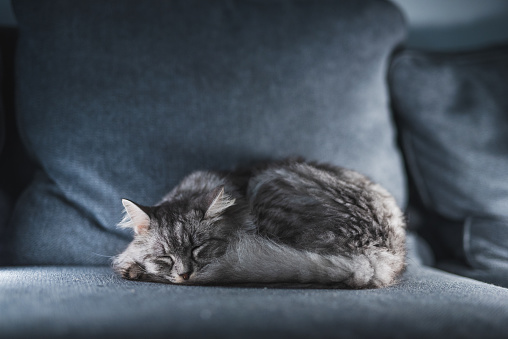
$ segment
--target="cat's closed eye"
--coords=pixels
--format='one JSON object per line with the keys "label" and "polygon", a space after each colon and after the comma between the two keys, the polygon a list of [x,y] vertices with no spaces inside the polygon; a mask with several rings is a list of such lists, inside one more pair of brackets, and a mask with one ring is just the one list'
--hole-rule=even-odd
{"label": "cat's closed eye", "polygon": [[198,259],[204,255],[206,251],[206,244],[202,244],[197,246],[192,249],[192,256],[194,259]]}
{"label": "cat's closed eye", "polygon": [[154,261],[158,264],[162,266],[166,266],[171,267],[173,266],[174,262],[173,258],[170,256],[160,256]]}

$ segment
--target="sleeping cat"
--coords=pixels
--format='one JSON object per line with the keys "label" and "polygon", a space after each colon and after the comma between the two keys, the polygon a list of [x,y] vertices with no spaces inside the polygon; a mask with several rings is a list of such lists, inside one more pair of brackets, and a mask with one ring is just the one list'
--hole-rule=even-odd
{"label": "sleeping cat", "polygon": [[128,248],[114,259],[113,268],[124,277],[129,279],[181,284],[304,284],[311,287],[366,288],[384,287],[393,284],[405,266],[405,224],[403,216],[394,199],[387,191],[357,172],[329,165],[310,163],[299,159],[283,161],[231,173],[200,171],[190,174],[155,206],[149,207],[136,204],[128,200],[122,200],[127,215],[119,226],[133,229],[136,235]]}

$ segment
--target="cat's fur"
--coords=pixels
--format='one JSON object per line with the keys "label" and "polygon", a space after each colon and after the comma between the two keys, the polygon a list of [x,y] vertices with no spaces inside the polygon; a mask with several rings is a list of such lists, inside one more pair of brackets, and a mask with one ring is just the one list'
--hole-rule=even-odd
{"label": "cat's fur", "polygon": [[403,216],[394,199],[387,191],[357,172],[333,166],[294,160],[287,160],[241,172],[223,173],[201,171],[190,174],[156,206],[146,207],[123,200],[127,215],[119,226],[133,228],[136,234],[128,248],[114,259],[113,268],[125,278],[160,282],[194,284],[304,284],[317,287],[367,288],[388,286],[394,283],[404,267],[405,249],[405,224]]}

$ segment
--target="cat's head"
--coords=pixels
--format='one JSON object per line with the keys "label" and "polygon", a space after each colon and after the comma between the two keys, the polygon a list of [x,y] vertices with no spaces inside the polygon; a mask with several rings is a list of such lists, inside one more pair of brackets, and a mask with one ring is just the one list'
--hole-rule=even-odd
{"label": "cat's head", "polygon": [[125,208],[125,218],[118,226],[133,229],[135,234],[134,239],[125,251],[116,257],[113,262],[114,269],[127,279],[174,283],[192,283],[203,267],[224,254],[231,239],[237,232],[239,220],[235,220],[235,200],[224,192],[224,187],[220,186],[209,192],[193,195],[184,199],[169,201],[153,207],[146,207],[125,199],[121,200]]}

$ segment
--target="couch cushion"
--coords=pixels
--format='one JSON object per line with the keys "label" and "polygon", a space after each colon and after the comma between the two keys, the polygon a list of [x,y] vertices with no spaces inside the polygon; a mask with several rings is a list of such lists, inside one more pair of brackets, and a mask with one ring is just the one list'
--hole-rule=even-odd
{"label": "couch cushion", "polygon": [[349,167],[363,172],[392,192],[402,206],[405,202],[405,181],[389,112],[385,79],[388,55],[404,36],[404,24],[399,12],[388,2],[374,0],[312,1],[280,1],[156,0],[147,2],[134,0],[90,1],[18,0],[13,3],[20,29],[17,69],[19,119],[24,141],[40,166],[37,178],[18,204],[12,226],[13,262],[18,263],[63,264],[102,264],[125,246],[131,235],[114,227],[121,216],[121,198],[126,197],[143,204],[154,204],[185,175],[196,169],[228,169],[250,161],[296,155]]}
{"label": "couch cushion", "polygon": [[1,53],[0,60],[0,84],[1,89],[0,108],[0,145],[3,140],[3,146],[0,146],[0,266],[6,262],[5,247],[5,243],[8,237],[5,234],[7,225],[16,200],[29,183],[31,179],[33,170],[33,164],[29,159],[18,135],[14,106],[14,95],[15,91],[14,78],[14,57],[17,38],[17,29],[14,27],[0,27],[0,49]]}
{"label": "couch cushion", "polygon": [[[400,121],[402,137],[410,171],[428,218],[426,227],[432,228],[435,243],[447,249],[453,259],[464,261],[459,271],[466,275],[468,266],[473,277],[478,278],[483,274],[485,280],[508,286],[508,80],[508,45],[473,53],[449,54],[429,54],[412,51],[401,52],[394,59],[390,74],[394,103]],[[445,267],[452,269],[449,263]]]}
{"label": "couch cushion", "polygon": [[[0,265],[4,263],[5,257],[5,244],[1,239],[5,238],[4,234],[8,218],[10,214],[11,210],[11,203],[10,198],[2,184],[3,180],[0,179],[0,261]],[[1,171],[3,169],[4,159],[3,151],[5,138],[5,123],[4,114],[3,95],[4,93],[2,83],[3,85],[3,65],[2,54],[0,53],[0,176],[4,175],[3,171]]]}
{"label": "couch cushion", "polygon": [[199,338],[504,338],[508,331],[508,290],[421,266],[410,265],[400,284],[386,289],[370,290],[321,290],[203,287],[180,286],[121,280],[105,267],[46,267],[0,268],[0,306],[2,313],[0,324],[3,336],[11,338]]}

